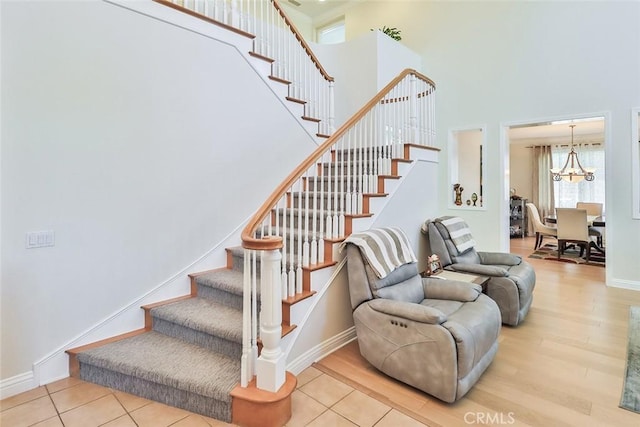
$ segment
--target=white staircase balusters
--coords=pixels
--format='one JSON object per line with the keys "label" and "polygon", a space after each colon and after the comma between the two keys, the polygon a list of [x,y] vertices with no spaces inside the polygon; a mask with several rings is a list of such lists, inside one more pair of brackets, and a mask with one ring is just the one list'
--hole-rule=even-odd
{"label": "white staircase balusters", "polygon": [[304,198],[305,202],[304,208],[299,207],[300,210],[304,209],[304,241],[302,247],[302,263],[303,267],[309,267],[311,258],[310,250],[311,250],[309,238],[309,223],[310,219],[309,214],[309,196],[310,190],[309,186],[310,180],[309,173],[308,170],[305,174],[304,184],[305,184]]}
{"label": "white staircase balusters", "polygon": [[409,135],[412,142],[417,144],[419,140],[417,130],[417,93],[416,86],[417,82],[415,76],[411,76],[409,83],[410,87],[408,95],[410,97],[409,108],[409,123],[410,131]]}
{"label": "white staircase balusters", "polygon": [[329,84],[329,90],[327,94],[325,91],[324,96],[327,98],[323,104],[327,111],[326,113],[328,118],[327,123],[326,135],[331,135],[335,130],[335,116],[334,93],[334,81],[330,79]]}
{"label": "white staircase balusters", "polygon": [[361,133],[361,137],[358,143],[358,152],[359,168],[358,181],[359,189],[358,202],[359,208],[358,212],[363,214],[363,201],[364,195],[367,191],[368,183],[366,179],[366,168],[365,147],[367,134],[366,133],[366,129],[364,126],[360,126]]}
{"label": "white staircase balusters", "polygon": [[319,234],[318,243],[318,259],[321,263],[325,261],[325,249],[324,244],[325,228],[324,220],[325,216],[324,209],[324,189],[325,165],[325,154],[323,153],[320,158],[320,176],[319,185],[314,186],[319,188],[319,198],[314,200],[314,210],[318,211],[319,224],[318,225]]}
{"label": "white staircase balusters", "polygon": [[353,202],[353,179],[351,165],[351,149],[353,142],[353,131],[350,129],[346,134],[344,138],[347,140],[346,147],[341,154],[341,160],[342,168],[346,170],[346,179],[345,183],[346,187],[345,202],[345,210],[346,214],[350,215],[354,215]]}
{"label": "white staircase balusters", "polygon": [[[288,304],[309,296],[310,283],[303,283],[303,270],[325,262],[324,253],[325,237],[334,245],[346,236],[346,216],[364,213],[363,199],[365,194],[377,192],[378,176],[392,173],[391,162],[392,157],[404,157],[404,143],[424,145],[421,134],[433,139],[433,82],[411,70],[406,70],[314,151],[267,200],[243,231],[243,245],[245,253],[256,254],[259,249],[261,255],[260,268],[261,303],[259,336],[265,346],[255,364],[258,388],[270,390],[276,387],[282,377],[284,358],[280,346],[281,328],[275,326],[281,319],[282,307],[273,300],[286,298]],[[248,338],[243,337],[243,381],[251,377],[252,343],[252,328],[242,327]],[[254,293],[258,267],[255,262],[245,262],[245,292]],[[255,325],[255,315],[244,315],[243,321]],[[251,307],[251,296],[244,295],[243,307]],[[312,115],[313,105],[305,112]],[[414,83],[409,79],[416,75]],[[301,96],[307,96],[303,89]]]}
{"label": "white staircase balusters", "polygon": [[318,167],[316,164],[316,170],[313,176],[313,193],[312,198],[314,205],[312,209],[309,201],[309,195],[310,191],[307,191],[306,205],[307,213],[310,208],[312,211],[312,238],[310,246],[310,265],[316,265],[318,262],[318,247],[317,232],[318,210],[316,205],[318,192],[317,193],[318,177],[319,173],[317,172]]}
{"label": "white staircase balusters", "polygon": [[375,167],[376,157],[376,149],[373,129],[373,112],[369,111],[365,117],[365,122],[368,136],[366,141],[368,145],[368,172],[369,170],[368,179],[369,185],[368,192],[373,194],[377,193],[377,172]]}
{"label": "white staircase balusters", "polygon": [[[303,253],[303,235],[302,212],[302,206],[297,211],[297,243],[296,248],[297,252],[296,261],[296,270],[294,294],[302,292],[302,275]],[[300,201],[304,200],[303,195],[303,183],[302,179],[298,179],[298,197]]]}
{"label": "white staircase balusters", "polygon": [[[286,200],[287,199],[283,198],[284,203],[283,204],[278,217],[282,216],[282,243],[283,241],[282,252],[283,254],[287,254],[288,247],[287,234],[288,236],[287,221],[287,214],[286,210],[287,206]],[[287,258],[283,255],[281,258],[281,291],[283,296],[288,296],[288,285],[289,281],[288,279],[287,262]]]}
{"label": "white staircase balusters", "polygon": [[346,148],[345,143],[347,138],[343,137],[340,139],[339,150],[336,151],[335,156],[336,169],[340,172],[339,185],[339,201],[338,212],[338,231],[337,233],[339,237],[344,237],[345,233],[345,197],[346,193],[345,188],[348,184],[345,175],[345,171],[341,159]]}
{"label": "white staircase balusters", "polygon": [[332,220],[332,225],[331,236],[333,240],[339,238],[339,220],[338,216],[339,206],[339,188],[340,184],[339,179],[339,173],[337,165],[335,161],[336,151],[340,144],[336,144],[332,153],[332,156],[330,160],[334,165],[333,170],[333,174],[332,178],[329,182],[333,181],[333,198],[332,213],[333,211]]}
{"label": "white staircase balusters", "polygon": [[[328,167],[327,171],[326,190],[327,197],[326,216],[325,226],[326,228],[325,234],[329,239],[333,239],[333,219],[331,213],[331,205],[332,195],[331,186],[332,166],[331,156],[329,153],[329,157],[327,163]],[[325,182],[324,179],[321,183],[321,188],[325,188]]]}
{"label": "white staircase balusters", "polygon": [[172,4],[179,10],[183,9],[209,19],[226,27],[231,27],[254,36],[254,52],[273,61],[272,66],[272,76],[290,83],[289,88],[289,96],[305,102],[305,116],[320,120],[318,133],[330,136],[334,127],[334,107],[328,103],[333,102],[333,78],[327,74],[301,35],[276,1],[270,0],[153,0],[159,3]]}
{"label": "white staircase balusters", "polygon": [[[293,299],[310,289],[308,284],[303,284],[302,270],[325,262],[325,239],[327,235],[333,244],[346,236],[346,215],[363,214],[363,194],[377,192],[378,176],[392,173],[392,158],[404,156],[404,143],[431,146],[435,145],[435,86],[432,81],[413,70],[405,70],[339,129],[335,131],[334,83],[275,0],[153,0],[159,3],[176,5],[174,9],[185,9],[213,21],[254,36],[254,52],[272,61],[271,77],[289,82],[289,96],[304,102],[304,117],[319,121],[318,134],[331,137],[292,174],[293,178],[282,184],[249,222],[242,235],[244,251],[243,310],[243,340],[241,384],[245,388],[255,375],[257,388],[276,392],[285,381],[285,356],[280,348],[283,298]],[[257,302],[258,267],[260,271],[260,317]],[[258,358],[258,335],[264,344]]]}
{"label": "white staircase balusters", "polygon": [[[288,277],[288,291],[287,296],[291,297],[295,295],[295,282],[296,278],[295,265],[295,252],[294,213],[294,209],[289,207],[289,252],[284,252],[285,257],[289,254]],[[291,198],[295,197],[295,190],[293,184],[290,189]]]}

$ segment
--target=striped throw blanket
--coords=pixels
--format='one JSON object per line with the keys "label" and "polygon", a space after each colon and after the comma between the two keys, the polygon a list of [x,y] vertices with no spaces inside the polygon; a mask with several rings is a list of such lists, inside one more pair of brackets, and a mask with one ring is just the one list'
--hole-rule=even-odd
{"label": "striped throw blanket", "polygon": [[383,228],[373,229],[363,232],[352,234],[341,244],[340,250],[345,247],[347,243],[351,243],[359,247],[363,256],[379,278],[384,278],[396,268],[407,263],[417,262],[417,259],[412,250],[408,239],[403,231],[396,227],[387,227]]}
{"label": "striped throw blanket", "polygon": [[459,217],[445,216],[434,220],[444,225],[451,237],[452,241],[459,253],[463,253],[469,249],[474,247],[476,243],[471,234],[471,230],[463,219]]}

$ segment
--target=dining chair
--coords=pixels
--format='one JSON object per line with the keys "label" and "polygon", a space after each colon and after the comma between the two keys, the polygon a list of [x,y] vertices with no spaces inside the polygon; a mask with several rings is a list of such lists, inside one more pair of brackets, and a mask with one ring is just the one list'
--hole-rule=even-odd
{"label": "dining chair", "polygon": [[584,209],[568,208],[556,208],[557,226],[558,252],[557,256],[559,260],[565,249],[568,242],[576,244],[580,246],[580,257],[582,257],[586,249],[586,261],[588,262],[590,258],[590,253],[592,242],[589,233],[589,229],[587,217],[587,211]]}
{"label": "dining chair", "polygon": [[[593,202],[576,202],[576,209],[585,209],[588,216],[603,216],[603,203]],[[595,237],[599,247],[602,247],[604,231],[603,227],[597,227],[589,226],[589,235]]]}
{"label": "dining chair", "polygon": [[550,237],[557,238],[557,228],[546,225],[543,223],[540,217],[539,212],[535,204],[529,202],[526,205],[528,212],[536,238],[534,250],[537,250],[542,244],[544,237]]}
{"label": "dining chair", "polygon": [[576,209],[585,209],[588,216],[602,216],[603,212],[603,204],[594,202],[576,202]]}

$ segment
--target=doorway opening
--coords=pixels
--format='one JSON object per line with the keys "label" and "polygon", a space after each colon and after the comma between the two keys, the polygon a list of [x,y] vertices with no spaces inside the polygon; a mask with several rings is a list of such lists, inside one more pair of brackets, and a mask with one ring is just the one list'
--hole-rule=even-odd
{"label": "doorway opening", "polygon": [[[543,222],[546,217],[553,218],[556,208],[575,208],[578,203],[602,203],[603,213],[606,212],[606,134],[605,129],[606,113],[571,117],[566,117],[510,124],[505,126],[505,158],[507,165],[505,179],[505,199],[508,210],[508,234],[505,230],[505,240],[533,235],[532,224],[525,208],[526,203],[534,203]],[[521,210],[515,213],[511,211],[514,205]],[[589,171],[593,171],[594,180],[587,176]]]}

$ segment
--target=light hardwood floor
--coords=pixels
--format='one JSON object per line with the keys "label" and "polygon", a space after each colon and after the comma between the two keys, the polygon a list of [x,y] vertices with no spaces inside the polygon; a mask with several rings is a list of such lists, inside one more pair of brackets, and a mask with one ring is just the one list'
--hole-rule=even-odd
{"label": "light hardwood floor", "polygon": [[[628,309],[630,305],[640,305],[640,292],[609,288],[604,285],[605,270],[601,267],[581,266],[550,261],[529,259],[536,268],[537,278],[533,307],[524,323],[516,328],[502,327],[498,355],[475,387],[460,401],[451,406],[391,379],[372,368],[359,354],[355,341],[308,368],[298,376],[298,386],[292,397],[293,414],[286,427],[396,427],[493,425],[564,426],[640,426],[640,415],[618,408],[626,359]],[[209,418],[72,378],[68,378],[0,401],[0,426],[5,427],[39,426],[44,427],[167,427],[193,427],[232,426]],[[512,251],[525,257],[533,251],[533,238],[512,240]]]}
{"label": "light hardwood floor", "polygon": [[[508,425],[553,426],[640,426],[640,415],[618,407],[625,372],[629,307],[640,304],[640,292],[605,286],[605,268],[527,258],[534,266],[537,276],[533,305],[524,323],[517,327],[502,327],[498,355],[476,385],[464,398],[454,404],[446,404],[421,392],[401,384],[380,373],[361,357],[356,342],[351,343],[315,364],[316,369],[334,377],[429,426]],[[526,258],[531,252],[534,244],[533,238],[511,240],[512,251]]]}

